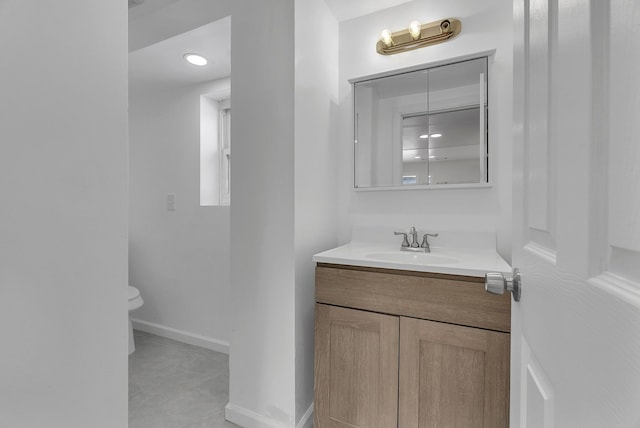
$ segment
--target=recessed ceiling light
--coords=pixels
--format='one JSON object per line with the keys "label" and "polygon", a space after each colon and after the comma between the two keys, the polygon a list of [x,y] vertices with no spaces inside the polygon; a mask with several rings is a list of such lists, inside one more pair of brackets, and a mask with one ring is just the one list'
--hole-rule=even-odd
{"label": "recessed ceiling light", "polygon": [[441,137],[443,135],[439,133],[433,133],[435,134],[431,134],[430,137],[437,138]]}
{"label": "recessed ceiling light", "polygon": [[207,64],[207,59],[201,56],[201,55],[190,53],[188,53],[183,56],[185,60],[194,65],[203,66]]}

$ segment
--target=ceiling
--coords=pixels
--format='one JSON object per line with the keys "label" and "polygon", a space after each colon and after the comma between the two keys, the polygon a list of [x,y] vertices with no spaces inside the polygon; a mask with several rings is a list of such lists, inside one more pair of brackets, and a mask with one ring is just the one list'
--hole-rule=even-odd
{"label": "ceiling", "polygon": [[134,20],[142,16],[147,15],[165,7],[169,6],[170,4],[175,3],[180,0],[128,0],[129,13],[128,14],[129,21]]}
{"label": "ceiling", "polygon": [[[327,5],[338,21],[343,21],[366,15],[372,13],[408,2],[413,0],[324,0]],[[129,0],[129,19],[131,20],[177,2],[178,0]]]}
{"label": "ceiling", "polygon": [[[156,88],[160,85],[166,86],[194,84],[229,77],[231,72],[231,17],[227,17],[130,53],[129,58],[129,85],[134,90]],[[185,53],[196,53],[207,58],[208,64],[204,66],[194,66],[185,61],[183,57]]]}
{"label": "ceiling", "polygon": [[411,1],[412,0],[325,0],[325,2],[332,12],[338,21],[343,21],[362,16]]}
{"label": "ceiling", "polygon": [[[230,60],[231,17],[227,17],[171,38],[129,53],[129,83],[132,90],[156,88],[160,85],[183,85],[200,83],[230,76],[231,71]],[[342,21],[351,19],[405,3],[411,0],[324,0],[338,21]],[[179,0],[129,0],[129,17],[130,25],[136,25],[139,18],[179,2]],[[210,62],[205,66],[199,67],[188,64],[183,58],[184,53],[197,53],[206,57]]]}

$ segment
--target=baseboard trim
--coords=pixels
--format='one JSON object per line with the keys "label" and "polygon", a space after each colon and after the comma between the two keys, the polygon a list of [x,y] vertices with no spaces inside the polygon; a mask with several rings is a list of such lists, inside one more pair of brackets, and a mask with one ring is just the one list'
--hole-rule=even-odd
{"label": "baseboard trim", "polygon": [[296,428],[312,428],[313,426],[314,403],[312,402],[310,406],[302,417],[300,421],[296,426]]}
{"label": "baseboard trim", "polygon": [[[228,403],[225,407],[225,419],[230,422],[237,424],[245,428],[286,428],[286,426],[281,423],[270,418],[243,407]],[[313,420],[313,413],[314,405],[312,403],[296,426],[296,428],[312,428]]]}
{"label": "baseboard trim", "polygon": [[134,330],[138,330],[192,345],[198,346],[218,352],[229,354],[229,342],[216,339],[180,330],[154,323],[132,318],[132,322]]}
{"label": "baseboard trim", "polygon": [[242,427],[247,428],[286,428],[286,426],[270,418],[252,411],[243,407],[228,403],[225,407],[225,419]]}

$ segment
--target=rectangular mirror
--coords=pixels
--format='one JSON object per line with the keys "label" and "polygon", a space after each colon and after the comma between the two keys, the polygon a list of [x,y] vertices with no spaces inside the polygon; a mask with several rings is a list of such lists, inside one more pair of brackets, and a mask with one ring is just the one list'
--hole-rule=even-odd
{"label": "rectangular mirror", "polygon": [[354,97],[354,186],[358,189],[429,188],[437,187],[486,185],[488,181],[488,134],[487,130],[488,108],[487,96],[488,76],[488,56],[431,67],[424,67],[368,79],[352,80]]}

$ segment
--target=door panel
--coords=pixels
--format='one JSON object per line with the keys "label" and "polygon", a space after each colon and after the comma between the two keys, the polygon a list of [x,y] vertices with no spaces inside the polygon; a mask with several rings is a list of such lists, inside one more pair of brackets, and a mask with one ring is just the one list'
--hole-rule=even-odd
{"label": "door panel", "polygon": [[525,384],[526,388],[526,406],[527,410],[526,417],[526,426],[530,427],[553,428],[554,413],[553,409],[555,403],[553,389],[544,372],[538,363],[525,341],[522,342],[523,367],[524,371],[522,375],[526,379]]}
{"label": "door panel", "polygon": [[[639,140],[640,132],[640,85],[637,80],[640,75],[640,57],[637,53],[640,46],[640,27],[636,24],[640,18],[640,6],[632,0],[619,1],[611,11],[611,21],[616,24],[612,27],[610,36],[611,42],[610,62],[621,66],[610,67],[610,126],[603,131],[608,131],[609,182],[608,193],[610,201],[608,213],[608,225],[611,248],[611,257],[610,270],[620,275],[640,279],[640,228],[637,223],[640,216],[640,148]],[[605,152],[604,163],[607,156]]]}
{"label": "door panel", "polygon": [[528,141],[535,141],[535,144],[528,145],[527,168],[528,180],[526,184],[528,196],[527,205],[527,227],[530,240],[548,248],[554,248],[553,237],[551,233],[551,222],[553,221],[554,201],[550,193],[555,187],[550,179],[550,174],[554,169],[550,163],[553,159],[550,152],[549,141],[549,104],[550,100],[549,49],[549,5],[547,0],[532,0],[529,6],[528,21],[529,34],[528,43],[527,73],[531,80],[527,88],[527,110],[531,113],[526,131]]}
{"label": "door panel", "polygon": [[332,306],[316,304],[316,317],[315,350],[316,356],[315,377],[316,381],[314,427],[319,428],[397,428],[398,360],[399,322],[398,317]]}
{"label": "door panel", "polygon": [[473,328],[402,317],[400,321],[400,369],[399,428],[446,427],[470,428],[475,427],[500,428],[508,426],[509,374],[509,334]]}
{"label": "door panel", "polygon": [[516,427],[619,427],[640,427],[640,290],[640,169],[640,120],[640,28],[640,3],[634,0],[514,0],[514,204],[513,263],[522,274],[522,299],[512,306],[512,389],[511,426]]}

